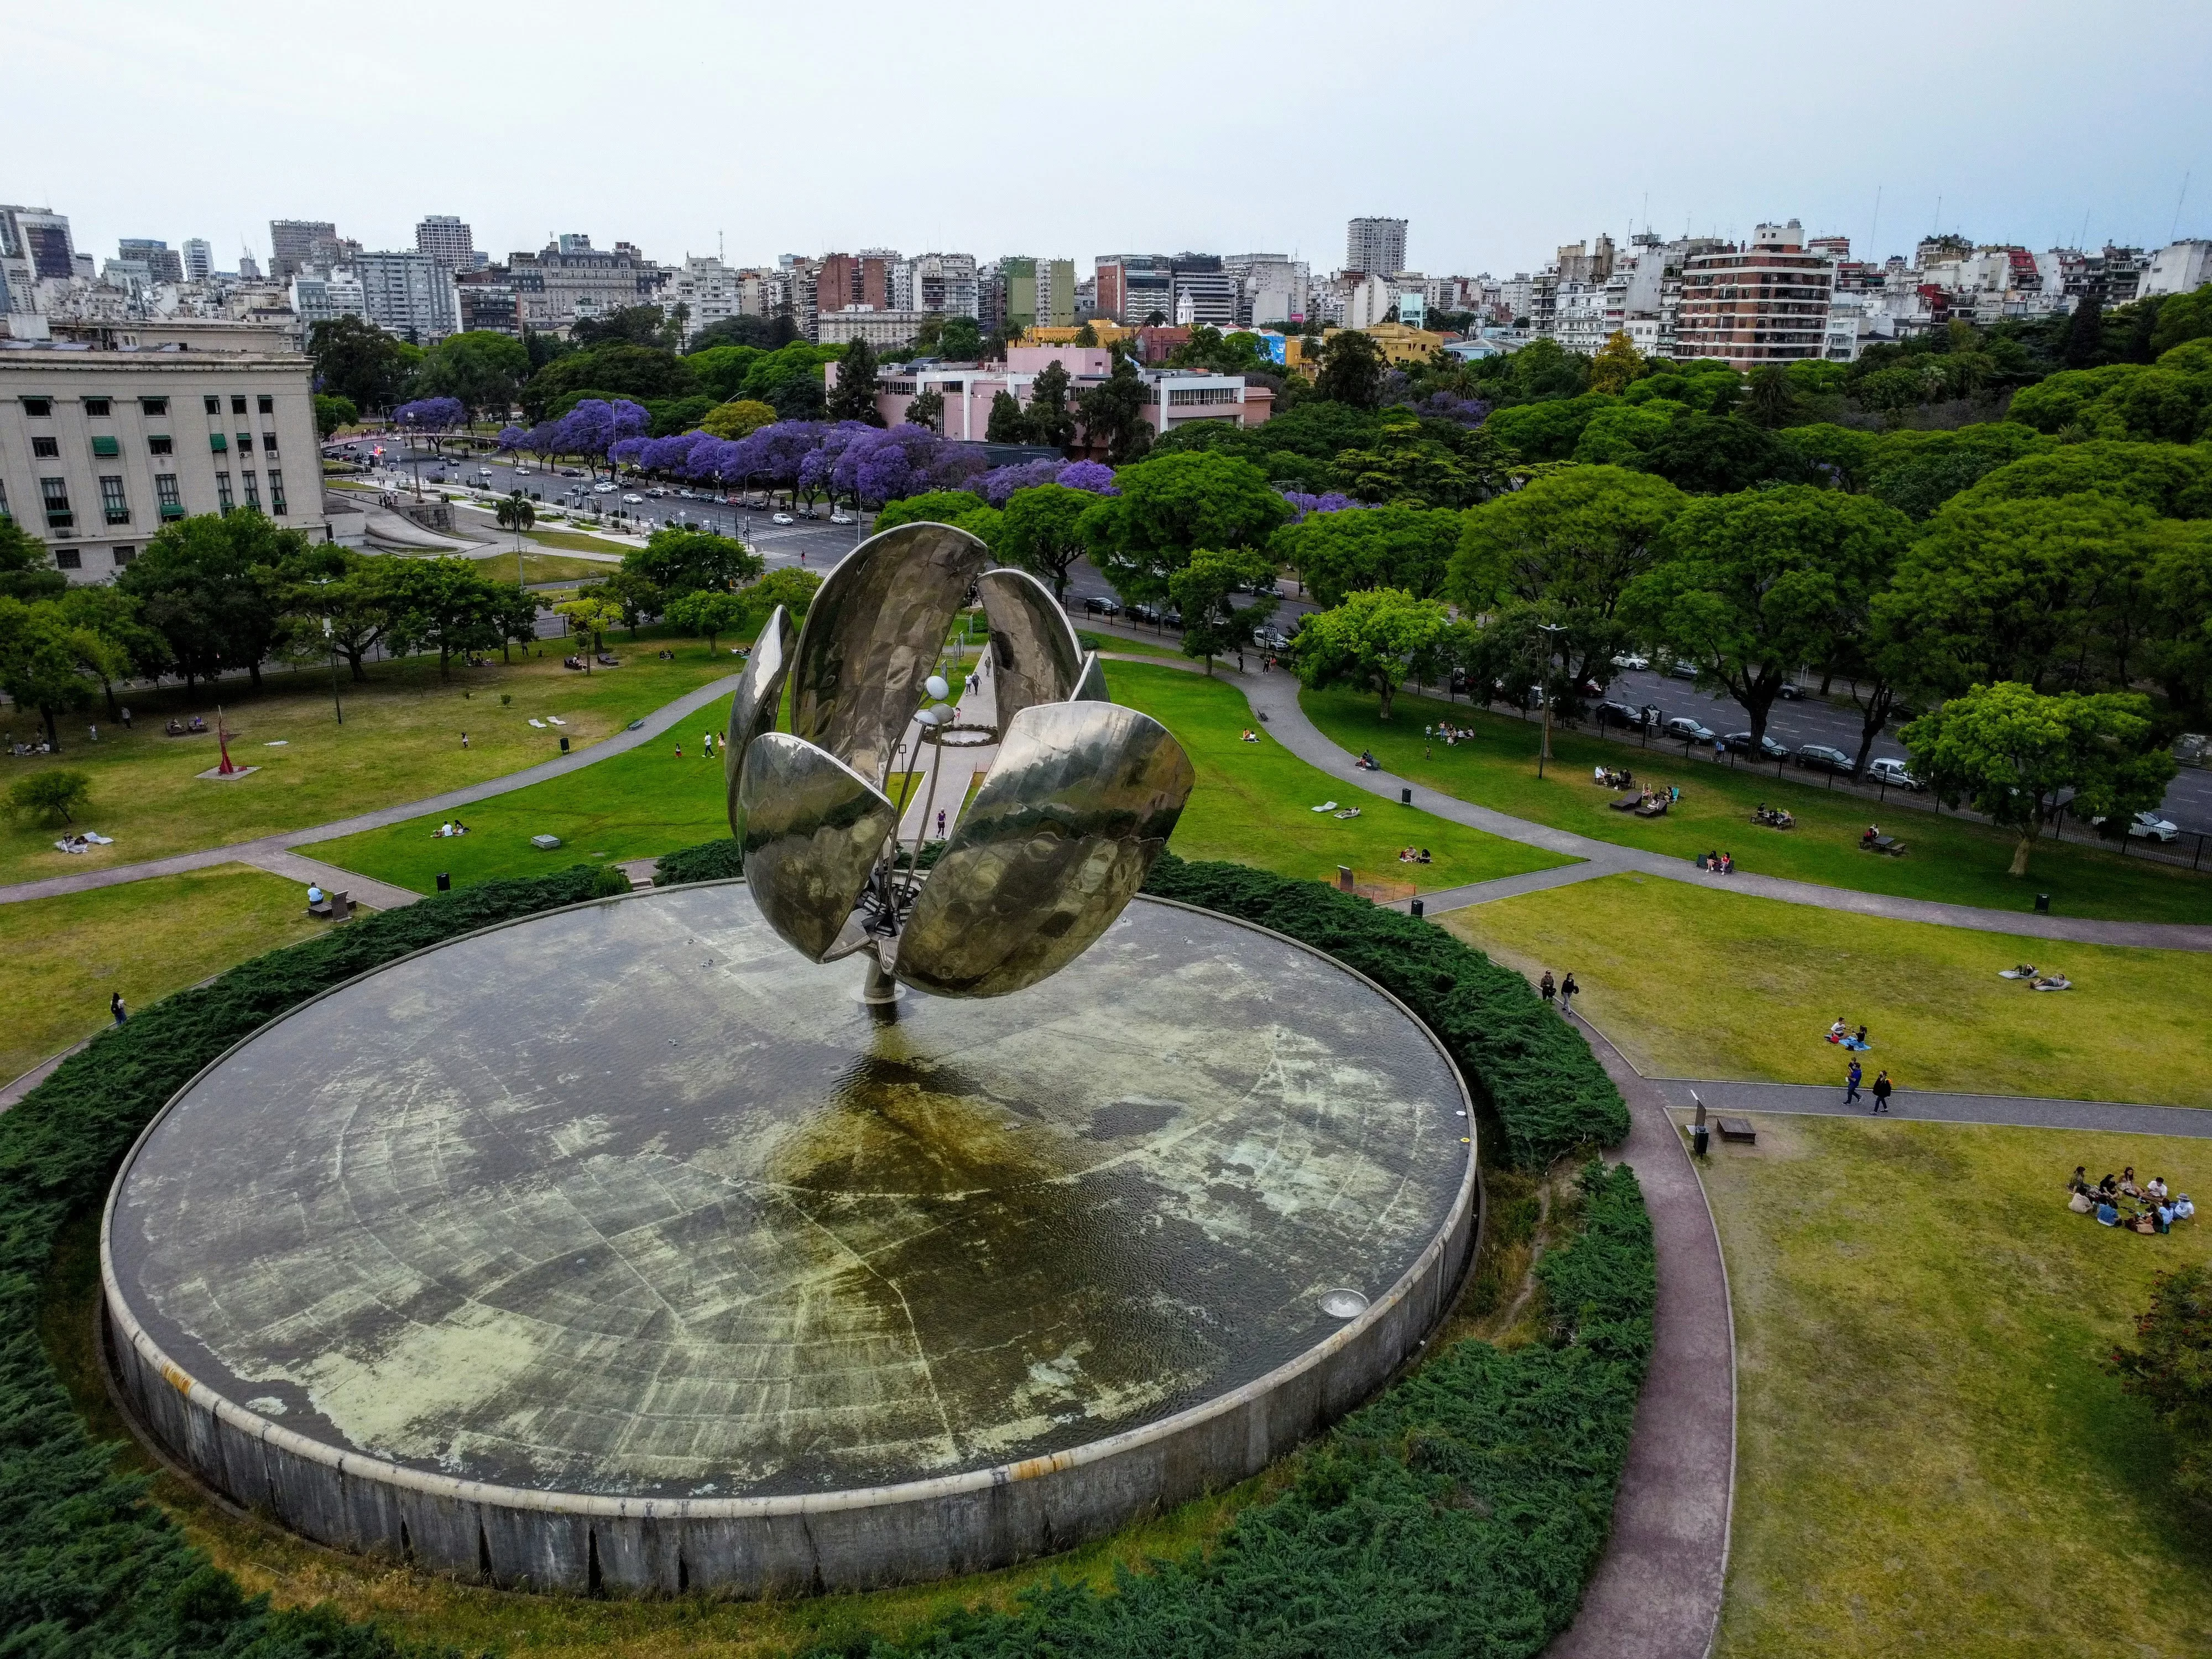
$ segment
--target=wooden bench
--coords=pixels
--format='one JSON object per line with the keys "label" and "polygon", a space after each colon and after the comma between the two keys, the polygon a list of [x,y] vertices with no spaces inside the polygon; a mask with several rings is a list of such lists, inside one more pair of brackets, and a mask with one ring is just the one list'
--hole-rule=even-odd
{"label": "wooden bench", "polygon": [[349,920],[353,911],[348,891],[327,892],[320,903],[312,903],[307,906],[308,914],[317,919],[336,921]]}
{"label": "wooden bench", "polygon": [[1741,1117],[1717,1116],[1715,1120],[1721,1140],[1755,1145],[1757,1137],[1755,1129],[1749,1120]]}
{"label": "wooden bench", "polygon": [[1869,841],[1862,840],[1861,846],[1867,850],[1872,850],[1887,856],[1899,857],[1905,854],[1907,848],[1905,844],[1893,836],[1882,836]]}

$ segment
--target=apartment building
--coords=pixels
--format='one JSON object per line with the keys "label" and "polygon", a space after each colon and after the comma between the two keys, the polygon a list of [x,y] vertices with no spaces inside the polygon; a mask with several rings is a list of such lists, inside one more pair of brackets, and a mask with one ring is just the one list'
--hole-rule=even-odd
{"label": "apartment building", "polygon": [[351,267],[362,290],[363,314],[379,328],[424,346],[458,330],[452,275],[428,255],[411,251],[363,252]]}
{"label": "apartment building", "polygon": [[270,278],[283,283],[309,266],[328,267],[337,261],[337,234],[334,222],[276,219],[270,224],[271,255]]}
{"label": "apartment building", "polygon": [[566,233],[537,252],[518,252],[510,256],[507,269],[526,326],[543,331],[566,331],[580,317],[597,317],[643,303],[654,303],[673,273],[652,264],[630,243],[618,242],[611,251],[592,249],[587,235]]}
{"label": "apartment building", "polygon": [[149,279],[155,283],[179,283],[185,280],[183,264],[178,252],[170,249],[165,240],[142,238],[122,238],[118,244],[118,262],[128,264],[142,264],[146,267]]}
{"label": "apartment building", "polygon": [[0,343],[0,510],[43,542],[72,582],[101,582],[133,560],[161,524],[190,515],[252,507],[283,524],[327,538],[309,361],[292,353],[167,349],[89,349],[70,343]]}
{"label": "apartment building", "polygon": [[186,239],[182,245],[182,261],[185,280],[194,283],[206,283],[212,278],[214,272],[213,257],[210,245],[204,239]]}
{"label": "apartment building", "polygon": [[878,308],[862,304],[822,314],[817,318],[817,344],[840,345],[863,339],[875,349],[909,346],[916,338],[927,313],[912,309]]}
{"label": "apartment building", "polygon": [[1685,259],[1674,353],[1684,358],[1717,358],[1747,370],[1773,363],[1820,358],[1825,353],[1834,270],[1828,258],[1805,247],[1801,224],[1794,220],[1785,224],[1761,224],[1747,245],[1693,255]]}
{"label": "apartment building", "polygon": [[1242,309],[1242,284],[1237,276],[1224,268],[1224,261],[1218,256],[1186,252],[1176,256],[1173,263],[1171,321],[1177,326],[1232,329],[1239,324]]}
{"label": "apartment building", "polygon": [[1113,321],[1132,326],[1142,325],[1154,312],[1170,322],[1174,315],[1174,262],[1165,255],[1110,254],[1097,256],[1094,263],[1097,313]]}
{"label": "apartment building", "polygon": [[488,263],[488,257],[474,250],[472,228],[453,216],[431,215],[419,222],[416,228],[416,250],[450,273],[477,270]]}
{"label": "apartment building", "polygon": [[1220,267],[1234,279],[1238,286],[1237,322],[1240,325],[1265,325],[1304,320],[1311,280],[1309,264],[1277,253],[1248,253],[1224,257]]}
{"label": "apartment building", "polygon": [[[1010,347],[1005,366],[940,364],[887,370],[878,385],[878,408],[887,425],[900,423],[915,397],[936,391],[944,402],[943,436],[956,441],[981,442],[987,431],[992,404],[999,392],[1006,391],[1025,407],[1036,376],[1057,362],[1068,374],[1073,394],[1104,380],[1112,372],[1112,353],[1106,348],[1054,344]],[[1140,370],[1148,394],[1143,417],[1159,434],[1199,421],[1223,421],[1246,426],[1262,424],[1272,413],[1273,392],[1266,386],[1247,383],[1243,377],[1178,369]],[[832,363],[824,373],[834,387],[838,365]]]}
{"label": "apartment building", "polygon": [[1345,271],[1389,277],[1407,268],[1407,220],[1401,218],[1354,217],[1348,222]]}
{"label": "apartment building", "polygon": [[917,257],[907,265],[902,295],[894,295],[908,307],[926,313],[975,318],[981,314],[977,261],[973,255],[957,253],[927,253]]}
{"label": "apartment building", "polygon": [[356,274],[342,270],[323,276],[302,273],[293,277],[289,290],[293,307],[304,335],[311,334],[315,324],[344,316],[366,317],[367,303],[363,285]]}

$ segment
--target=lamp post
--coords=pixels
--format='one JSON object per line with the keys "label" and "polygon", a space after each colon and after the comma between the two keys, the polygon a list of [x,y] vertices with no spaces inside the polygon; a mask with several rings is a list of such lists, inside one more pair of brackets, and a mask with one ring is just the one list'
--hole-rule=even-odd
{"label": "lamp post", "polygon": [[[1552,720],[1552,702],[1542,686],[1535,688],[1542,705],[1543,723],[1539,760],[1539,779],[1542,779],[1545,763],[1551,757],[1549,744]],[[1544,658],[1545,679],[1549,680],[1554,641],[1547,640]],[[1537,623],[1538,633],[1553,635],[1565,630],[1563,624]]]}
{"label": "lamp post", "polygon": [[321,620],[331,668],[334,708],[337,724],[343,726],[343,712],[332,622],[326,614]]}

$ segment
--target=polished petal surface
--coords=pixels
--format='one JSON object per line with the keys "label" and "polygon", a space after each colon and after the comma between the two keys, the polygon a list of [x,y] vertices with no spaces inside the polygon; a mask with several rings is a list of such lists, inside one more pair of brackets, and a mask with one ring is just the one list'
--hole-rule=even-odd
{"label": "polished petal surface", "polygon": [[811,960],[824,961],[857,948],[866,941],[850,919],[897,820],[897,809],[873,785],[830,754],[789,734],[770,732],[757,736],[746,750],[739,781],[738,811],[744,828],[742,848],[748,889],[774,931]]}
{"label": "polished petal surface", "polygon": [[778,605],[760,629],[735,693],[724,749],[728,815],[733,835],[742,842],[744,832],[738,803],[738,782],[745,755],[753,738],[775,727],[783,685],[788,672],[796,628],[786,607]]}
{"label": "polished petal surface", "polygon": [[796,651],[792,684],[792,730],[797,736],[842,758],[873,786],[884,783],[896,745],[923,700],[925,681],[933,670],[947,632],[989,556],[985,544],[967,532],[942,524],[916,521],[882,532],[858,546],[832,571],[811,601]]}
{"label": "polished petal surface", "polygon": [[1111,701],[1106,681],[1103,665],[1097,653],[1094,651],[1086,653],[1082,669],[1068,699],[1072,701],[1107,702]]}
{"label": "polished petal surface", "polygon": [[1002,568],[987,572],[977,581],[980,599],[989,624],[997,724],[1001,731],[1024,708],[1067,700],[1083,669],[1083,653],[1072,626],[1048,587],[1024,571]]}
{"label": "polished petal surface", "polygon": [[1194,783],[1194,770],[1182,747],[1163,726],[1132,708],[1093,702],[1060,702],[1026,708],[1008,725],[997,762],[921,890],[902,933],[894,970],[897,979],[918,989],[948,996],[992,997],[1025,988],[1058,971],[1098,938],[1131,901],[1170,836]]}

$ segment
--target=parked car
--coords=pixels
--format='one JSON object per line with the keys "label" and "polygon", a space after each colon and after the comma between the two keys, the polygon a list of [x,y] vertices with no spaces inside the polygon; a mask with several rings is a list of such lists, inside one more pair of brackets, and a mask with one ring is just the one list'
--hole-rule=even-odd
{"label": "parked car", "polygon": [[1160,621],[1165,627],[1180,630],[1184,627],[1184,618],[1179,610],[1170,607],[1163,611],[1160,617]]}
{"label": "parked car", "polygon": [[1676,716],[1668,720],[1665,724],[1665,732],[1674,738],[1701,744],[1709,744],[1714,741],[1716,734],[1692,716]]}
{"label": "parked car", "polygon": [[1780,700],[1790,702],[1801,700],[1807,695],[1802,688],[1794,682],[1784,681],[1777,694]]}
{"label": "parked car", "polygon": [[1090,614],[1110,617],[1121,615],[1122,608],[1118,601],[1108,596],[1093,595],[1086,597],[1084,602],[1085,611]]}
{"label": "parked car", "polygon": [[1670,677],[1679,679],[1694,681],[1698,677],[1698,669],[1695,664],[1684,660],[1677,660],[1670,665],[1667,672]]}
{"label": "parked car", "polygon": [[778,526],[790,526],[795,523],[794,518],[788,513],[778,512],[772,516],[772,523]]}
{"label": "parked car", "polygon": [[1796,763],[1801,768],[1847,775],[1852,771],[1853,757],[1841,750],[1821,744],[1804,744],[1796,751]]}
{"label": "parked car", "polygon": [[1631,653],[1616,655],[1610,659],[1613,666],[1627,671],[1641,671],[1650,668],[1650,659],[1643,655]]}
{"label": "parked car", "polygon": [[[2162,842],[2174,842],[2180,833],[2176,824],[2151,811],[2142,811],[2132,816],[2128,823],[2127,833],[2130,837],[2154,840]],[[2092,820],[2093,825],[2101,830],[2107,819],[2100,815]]]}
{"label": "parked car", "polygon": [[1613,725],[1633,730],[1641,730],[1648,722],[1648,712],[1640,707],[1617,701],[1607,701],[1596,704],[1594,710],[1595,719],[1601,726]]}
{"label": "parked car", "polygon": [[[1788,758],[1790,750],[1771,737],[1761,735],[1758,751],[1762,760],[1778,762]],[[1731,751],[1747,754],[1752,751],[1751,734],[1747,730],[1727,733],[1723,740]]]}
{"label": "parked car", "polygon": [[1871,762],[1868,769],[1869,780],[1911,792],[1918,792],[1927,788],[1925,782],[1911,774],[1905,760],[1895,757],[1881,757]]}
{"label": "parked car", "polygon": [[571,467],[560,469],[560,475],[565,477],[578,477],[581,476],[580,470]]}
{"label": "parked car", "polygon": [[1269,628],[1260,630],[1255,635],[1255,641],[1261,648],[1270,651],[1279,652],[1287,648],[1291,642],[1290,637],[1279,629]]}
{"label": "parked car", "polygon": [[1158,608],[1148,603],[1136,602],[1128,605],[1127,614],[1133,621],[1149,623],[1157,623],[1160,618],[1160,613]]}

